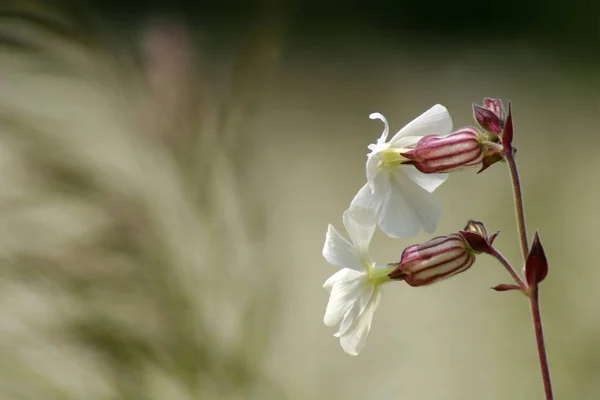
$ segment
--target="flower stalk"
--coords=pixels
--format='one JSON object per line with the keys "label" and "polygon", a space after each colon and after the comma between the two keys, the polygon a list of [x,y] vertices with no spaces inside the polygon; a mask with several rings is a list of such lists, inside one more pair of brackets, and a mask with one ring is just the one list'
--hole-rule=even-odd
{"label": "flower stalk", "polygon": [[526,293],[528,289],[527,285],[508,261],[498,250],[493,247],[491,247],[488,253],[499,261],[505,268],[522,291]]}
{"label": "flower stalk", "polygon": [[[520,245],[525,267],[525,273],[527,280],[526,293],[529,298],[542,376],[546,400],[553,400],[553,394],[542,324],[539,301],[539,283],[547,276],[547,261],[537,233],[536,234],[532,248],[529,248],[523,198],[521,186],[512,143],[514,131],[511,106],[509,102],[508,110],[502,134],[502,143],[504,150],[504,157],[507,161],[512,183]],[[511,273],[518,283],[523,281]]]}
{"label": "flower stalk", "polygon": [[[539,301],[539,287],[538,283],[545,277],[545,273],[539,281],[526,282],[520,277],[512,266],[503,256],[499,251],[490,246],[488,253],[497,259],[506,269],[517,284],[521,291],[527,295],[529,299],[540,365],[546,400],[554,400],[552,388],[550,373],[544,336]],[[537,241],[537,236],[530,252],[527,238],[526,225],[522,193],[517,169],[513,154],[510,156],[506,157],[512,180],[520,243],[527,275],[528,273],[527,268]]]}
{"label": "flower stalk", "polygon": [[510,155],[505,154],[505,158],[507,162],[511,177],[517,222],[517,226],[519,235],[519,239],[523,260],[526,261],[529,251],[526,223],[524,209],[524,205],[522,191],[516,162],[512,151]]}
{"label": "flower stalk", "polygon": [[512,145],[514,131],[511,104],[508,104],[508,109],[505,116],[503,103],[498,99],[485,98],[483,106],[473,105],[474,116],[480,126],[488,132],[492,143],[488,143],[489,149],[495,148],[494,153],[488,161],[484,163],[484,169],[494,162],[504,159],[507,163],[511,178],[520,247],[523,259],[525,279],[522,279],[505,257],[488,242],[483,242],[471,233],[466,233],[471,236],[471,241],[479,247],[481,251],[491,255],[499,261],[509,273],[517,285],[501,284],[492,289],[499,291],[519,290],[529,298],[535,334],[543,381],[546,400],[553,400],[553,395],[542,324],[539,301],[539,284],[548,274],[548,263],[537,232],[530,249],[528,241],[524,204],[521,184],[515,158],[515,150]]}
{"label": "flower stalk", "polygon": [[529,293],[530,303],[534,327],[538,353],[540,364],[546,400],[552,400],[554,399],[548,362],[544,336],[539,301],[539,288],[537,284],[530,288]]}

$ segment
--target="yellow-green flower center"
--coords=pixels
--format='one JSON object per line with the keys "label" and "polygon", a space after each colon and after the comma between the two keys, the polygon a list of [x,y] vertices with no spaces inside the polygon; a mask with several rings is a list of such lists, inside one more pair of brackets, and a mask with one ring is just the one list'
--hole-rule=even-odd
{"label": "yellow-green flower center", "polygon": [[403,163],[410,160],[402,155],[402,154],[409,149],[403,148],[387,148],[381,152],[381,160],[378,166],[380,168],[391,168],[399,166]]}
{"label": "yellow-green flower center", "polygon": [[388,276],[396,267],[390,267],[376,268],[374,264],[370,264],[372,265],[367,265],[368,281],[373,285],[378,286],[391,280]]}

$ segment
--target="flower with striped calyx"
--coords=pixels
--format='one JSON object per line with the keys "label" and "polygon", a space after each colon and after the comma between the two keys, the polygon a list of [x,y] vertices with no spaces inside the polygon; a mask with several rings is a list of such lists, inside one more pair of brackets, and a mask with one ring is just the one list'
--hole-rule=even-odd
{"label": "flower with striped calyx", "polygon": [[437,226],[441,211],[441,205],[432,192],[446,180],[448,175],[444,173],[423,173],[409,163],[412,161],[403,154],[411,150],[410,146],[416,145],[425,135],[448,135],[452,129],[452,120],[445,107],[437,104],[408,124],[398,132],[388,141],[389,127],[387,120],[382,114],[374,113],[370,115],[370,119],[380,119],[385,125],[381,136],[376,143],[368,146],[370,150],[366,164],[367,183],[360,189],[352,201],[348,211],[352,214],[357,207],[367,207],[375,210],[379,227],[387,235],[395,238],[415,236],[422,229],[427,232],[433,232]]}
{"label": "flower with striped calyx", "polygon": [[487,153],[487,149],[484,143],[484,135],[476,129],[472,127],[464,127],[446,136],[429,135],[424,137],[410,150],[403,153],[403,156],[411,160],[404,163],[413,165],[420,171],[427,174],[436,173],[445,173],[461,171],[475,167],[481,167],[483,160]]}
{"label": "flower with striped calyx", "polygon": [[391,265],[396,267],[388,276],[393,280],[404,280],[411,286],[415,287],[428,285],[443,280],[467,270],[475,263],[476,254],[485,251],[481,246],[490,245],[496,237],[497,233],[488,238],[485,228],[481,223],[474,221],[469,221],[466,228],[458,233],[434,238],[424,243],[407,247],[402,254],[400,262]]}
{"label": "flower with striped calyx", "polygon": [[343,222],[352,242],[349,242],[338,233],[333,226],[329,225],[323,250],[323,255],[329,264],[342,268],[325,282],[324,288],[329,291],[330,295],[324,318],[325,325],[332,327],[339,324],[339,329],[335,336],[339,338],[343,350],[350,355],[357,355],[365,344],[371,325],[374,314],[379,304],[382,293],[381,285],[390,281],[388,274],[395,268],[385,265],[377,265],[370,257],[368,248],[376,226],[376,221],[373,210],[365,208],[355,209],[353,216],[346,212],[343,216]]}

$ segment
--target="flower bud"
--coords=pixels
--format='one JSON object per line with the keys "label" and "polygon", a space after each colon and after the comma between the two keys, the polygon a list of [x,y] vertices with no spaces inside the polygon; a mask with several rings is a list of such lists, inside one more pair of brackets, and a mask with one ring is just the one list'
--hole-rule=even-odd
{"label": "flower bud", "polygon": [[441,136],[431,135],[423,137],[416,145],[413,149],[403,153],[402,155],[410,160],[408,163],[413,165],[420,171],[424,173],[440,173],[460,171],[476,166],[481,166],[486,151],[482,143],[483,138],[482,134],[472,127],[466,127],[446,136]]}
{"label": "flower bud", "polygon": [[488,235],[486,227],[482,222],[471,220],[469,220],[465,228],[458,232],[468,244],[471,249],[475,254],[484,253],[489,253],[492,245],[499,232],[496,232],[490,236]]}
{"label": "flower bud", "polygon": [[470,232],[475,233],[484,238],[487,240],[488,238],[487,228],[485,226],[482,222],[473,220],[469,220],[467,224],[463,230],[467,232]]}
{"label": "flower bud", "polygon": [[540,241],[538,233],[536,232],[525,264],[524,271],[527,280],[527,284],[531,286],[536,285],[543,281],[546,277],[548,273],[548,262],[542,245]]}
{"label": "flower bud", "polygon": [[505,118],[503,104],[500,99],[485,98],[483,106],[473,105],[474,116],[479,125],[487,131],[500,135],[504,128],[504,120]]}
{"label": "flower bud", "polygon": [[428,285],[464,271],[468,269],[475,261],[475,257],[468,244],[460,234],[454,234],[449,236],[437,237],[423,244],[411,246],[405,249],[402,254],[401,261],[397,264],[397,268],[388,275],[392,279],[406,281],[411,287]]}
{"label": "flower bud", "polygon": [[500,99],[486,98],[484,100],[484,107],[491,111],[502,121],[504,120],[504,116],[505,114],[504,110],[503,103]]}

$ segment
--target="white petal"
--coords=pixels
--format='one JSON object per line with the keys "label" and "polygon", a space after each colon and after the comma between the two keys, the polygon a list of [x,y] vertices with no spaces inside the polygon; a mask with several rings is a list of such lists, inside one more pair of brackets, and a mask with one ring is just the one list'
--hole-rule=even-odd
{"label": "white petal", "polygon": [[357,192],[351,203],[350,207],[348,211],[352,212],[353,208],[357,207],[358,209],[365,208],[374,210],[375,214],[378,214],[378,210],[382,202],[383,198],[375,195],[371,188],[367,183]]}
{"label": "white petal", "polygon": [[330,284],[330,281],[334,281],[331,287],[331,291],[324,318],[324,324],[327,326],[333,326],[339,323],[342,318],[358,300],[361,294],[361,285],[363,285],[366,275],[350,269],[344,269],[333,275],[337,277],[332,280],[333,276],[326,282],[324,286]]}
{"label": "white petal", "polygon": [[340,343],[345,352],[354,356],[358,355],[365,343],[370,330],[374,314],[379,305],[381,297],[381,288],[376,286],[370,296],[366,307],[357,319],[353,321],[352,325],[340,335]]}
{"label": "white petal", "polygon": [[413,166],[407,165],[402,167],[402,171],[415,183],[424,189],[431,193],[441,185],[448,178],[449,174],[447,173],[438,173],[426,174],[421,172]]}
{"label": "white petal", "polygon": [[373,113],[369,115],[369,118],[373,120],[377,119],[382,121],[384,124],[384,129],[380,137],[377,141],[376,145],[370,145],[369,148],[371,150],[378,145],[379,145],[386,142],[388,134],[389,134],[389,125],[387,120],[382,114],[378,113]]}
{"label": "white petal", "polygon": [[328,229],[322,254],[329,264],[342,268],[350,268],[359,271],[365,270],[360,258],[358,250],[340,235],[330,223]]}
{"label": "white petal", "polygon": [[368,249],[377,225],[377,216],[375,207],[366,207],[362,205],[356,205],[343,213],[343,223],[354,245],[357,249],[363,261],[370,261],[369,253]]}
{"label": "white petal", "polygon": [[373,184],[373,203],[378,204],[379,208],[378,211],[380,211],[381,206],[383,202],[385,195],[389,189],[390,184],[391,180],[391,176],[394,171],[387,168],[383,168],[375,177]]}
{"label": "white petal", "polygon": [[439,201],[435,196],[416,184],[405,175],[401,170],[397,170],[395,173],[391,174],[391,181],[379,215],[379,226],[384,233],[394,238],[411,237],[417,235],[421,229],[429,233],[433,232],[437,226],[441,213],[441,206]]}
{"label": "white petal", "polygon": [[344,315],[338,331],[334,336],[340,337],[348,331],[354,324],[358,320],[360,316],[366,309],[376,288],[376,287],[368,282],[368,277],[367,275],[363,281],[363,285],[359,287],[359,292],[356,297],[356,300],[348,312]]}
{"label": "white petal", "polygon": [[377,153],[373,153],[368,156],[366,164],[366,173],[367,181],[372,191],[374,188],[374,180],[378,172],[378,167],[381,160],[381,155],[378,151]]}
{"label": "white petal", "polygon": [[331,276],[327,279],[323,286],[327,291],[331,293],[332,288],[338,281],[350,279],[353,277],[361,274],[361,272],[351,269],[343,268]]}
{"label": "white petal", "polygon": [[399,149],[404,147],[415,146],[422,138],[422,136],[404,136],[399,138],[394,142],[389,142],[391,143],[387,146],[390,148],[395,148]]}
{"label": "white petal", "polygon": [[377,225],[378,217],[384,199],[383,195],[387,187],[386,181],[389,181],[387,171],[381,171],[375,182],[378,192],[372,192],[369,184],[365,184],[359,191],[353,199],[349,208],[343,215],[345,227],[358,251],[359,256],[366,262],[370,263],[371,261],[368,251],[369,245]]}
{"label": "white petal", "polygon": [[452,120],[446,108],[440,104],[436,104],[424,113],[409,123],[397,133],[390,141],[392,144],[402,137],[409,136],[424,136],[430,134],[446,135],[452,131]]}

